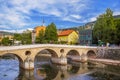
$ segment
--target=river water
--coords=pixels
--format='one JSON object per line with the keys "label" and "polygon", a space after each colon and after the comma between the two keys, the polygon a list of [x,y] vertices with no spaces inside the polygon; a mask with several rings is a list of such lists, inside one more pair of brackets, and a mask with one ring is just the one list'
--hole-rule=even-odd
{"label": "river water", "polygon": [[68,65],[64,66],[56,65],[49,62],[45,61],[36,62],[35,69],[33,70],[24,70],[19,68],[19,61],[14,59],[0,59],[0,80],[120,80],[120,67],[107,65],[99,64],[83,63],[70,62]]}

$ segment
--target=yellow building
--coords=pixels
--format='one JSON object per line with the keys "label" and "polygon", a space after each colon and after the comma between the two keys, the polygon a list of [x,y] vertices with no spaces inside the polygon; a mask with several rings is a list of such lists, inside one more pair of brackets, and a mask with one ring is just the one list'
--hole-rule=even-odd
{"label": "yellow building", "polygon": [[13,40],[13,35],[6,35],[8,34],[4,35],[1,34],[0,37],[0,42],[1,42],[3,38],[8,37],[10,39],[8,40]]}
{"label": "yellow building", "polygon": [[76,31],[72,30],[65,30],[61,32],[58,34],[58,41],[61,41],[59,42],[63,41],[69,44],[73,44],[78,43],[78,38],[79,40],[78,33]]}
{"label": "yellow building", "polygon": [[38,36],[39,36],[39,32],[42,30],[45,31],[46,27],[44,26],[39,26],[35,27],[34,31],[35,29],[35,35]]}
{"label": "yellow building", "polygon": [[1,35],[0,33],[0,43],[2,41],[3,37],[2,33]]}

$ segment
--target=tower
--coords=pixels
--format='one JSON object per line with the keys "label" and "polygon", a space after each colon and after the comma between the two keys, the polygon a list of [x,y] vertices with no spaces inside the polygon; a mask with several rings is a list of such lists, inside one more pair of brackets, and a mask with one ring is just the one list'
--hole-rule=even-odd
{"label": "tower", "polygon": [[43,27],[45,22],[43,17],[42,25]]}

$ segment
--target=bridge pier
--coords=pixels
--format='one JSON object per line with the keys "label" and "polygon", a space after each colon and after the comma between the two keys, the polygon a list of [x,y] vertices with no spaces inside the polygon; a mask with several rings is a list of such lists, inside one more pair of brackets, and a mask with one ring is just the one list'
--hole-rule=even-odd
{"label": "bridge pier", "polygon": [[81,61],[81,57],[79,56],[74,56],[68,55],[67,58],[69,58],[73,61],[80,62]]}
{"label": "bridge pier", "polygon": [[81,54],[81,62],[86,62],[88,59],[87,55],[83,54],[82,56]]}
{"label": "bridge pier", "polygon": [[34,61],[29,57],[28,56],[24,62],[23,68],[27,70],[30,70],[34,69]]}
{"label": "bridge pier", "polygon": [[87,60],[87,56],[86,55],[78,56],[72,56],[70,55],[66,57],[70,58],[72,61],[81,62],[86,62]]}
{"label": "bridge pier", "polygon": [[63,65],[67,65],[67,58],[65,57],[61,57],[59,58],[51,58],[52,63]]}
{"label": "bridge pier", "polygon": [[52,63],[63,65],[67,65],[67,59],[65,58],[60,59],[62,58],[51,58]]}

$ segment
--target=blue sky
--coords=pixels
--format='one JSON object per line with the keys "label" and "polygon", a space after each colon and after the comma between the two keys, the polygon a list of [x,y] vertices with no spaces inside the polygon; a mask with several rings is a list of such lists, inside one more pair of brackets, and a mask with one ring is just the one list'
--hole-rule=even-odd
{"label": "blue sky", "polygon": [[21,32],[24,30],[34,28],[35,26],[42,25],[42,21],[44,17],[45,24],[46,26],[52,22],[54,22],[56,25],[58,29],[68,28],[71,27],[83,25],[88,22],[90,22],[96,20],[96,17],[101,14],[105,12],[106,8],[110,8],[114,13],[114,15],[119,15],[120,13],[120,0],[0,0],[0,30],[14,32],[16,31]]}

